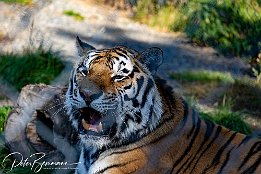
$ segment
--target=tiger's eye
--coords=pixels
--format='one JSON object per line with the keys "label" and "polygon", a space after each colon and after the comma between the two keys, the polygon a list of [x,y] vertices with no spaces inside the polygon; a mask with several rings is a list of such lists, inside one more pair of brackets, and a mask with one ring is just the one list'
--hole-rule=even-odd
{"label": "tiger's eye", "polygon": [[88,71],[86,67],[80,67],[79,70],[82,75],[85,76],[87,75]]}

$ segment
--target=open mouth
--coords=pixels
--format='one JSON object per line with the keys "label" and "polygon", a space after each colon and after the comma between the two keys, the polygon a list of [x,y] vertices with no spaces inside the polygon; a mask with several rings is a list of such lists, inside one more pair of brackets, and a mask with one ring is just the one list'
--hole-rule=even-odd
{"label": "open mouth", "polygon": [[87,107],[80,109],[81,116],[79,122],[79,133],[82,134],[97,135],[95,136],[102,135],[103,131],[103,125],[101,120],[102,118],[102,114],[99,112],[91,108]]}

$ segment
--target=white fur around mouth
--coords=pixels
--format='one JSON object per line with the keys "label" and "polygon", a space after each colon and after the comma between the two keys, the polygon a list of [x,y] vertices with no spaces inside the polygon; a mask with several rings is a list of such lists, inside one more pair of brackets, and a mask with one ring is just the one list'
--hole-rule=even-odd
{"label": "white fur around mouth", "polygon": [[82,124],[85,130],[89,131],[93,131],[99,133],[103,131],[103,127],[101,122],[100,121],[98,125],[96,125],[88,124],[83,118],[82,120]]}

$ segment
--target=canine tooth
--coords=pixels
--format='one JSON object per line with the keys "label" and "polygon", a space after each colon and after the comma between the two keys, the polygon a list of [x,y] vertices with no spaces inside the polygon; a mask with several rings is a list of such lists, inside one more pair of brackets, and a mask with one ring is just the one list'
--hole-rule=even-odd
{"label": "canine tooth", "polygon": [[102,127],[102,123],[100,122],[97,128],[98,132],[101,132],[103,130]]}
{"label": "canine tooth", "polygon": [[90,124],[88,124],[83,118],[82,120],[82,124],[85,130],[89,130],[90,126]]}

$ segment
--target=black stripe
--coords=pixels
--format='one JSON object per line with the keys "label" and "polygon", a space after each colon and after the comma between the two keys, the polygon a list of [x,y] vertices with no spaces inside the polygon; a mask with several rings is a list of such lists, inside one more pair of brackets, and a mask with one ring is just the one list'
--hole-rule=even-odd
{"label": "black stripe", "polygon": [[83,152],[84,164],[87,171],[88,171],[91,165],[89,164],[91,164],[90,157],[90,151],[84,148]]}
{"label": "black stripe", "polygon": [[109,132],[109,134],[108,134],[110,138],[114,136],[115,134],[116,136],[117,130],[117,123],[114,123],[110,129]]}
{"label": "black stripe", "polygon": [[[192,172],[194,170],[197,164],[205,152],[210,148],[213,143],[218,137],[222,129],[221,125],[220,127],[219,125],[217,128],[214,136],[210,143],[208,143],[207,147],[203,150],[199,156],[199,157],[194,165],[192,169]],[[210,131],[212,132],[211,129]]]}
{"label": "black stripe", "polygon": [[[204,137],[204,138],[197,151],[194,155],[192,159],[190,158],[188,158],[188,160],[190,159],[190,162],[189,163],[184,170],[183,173],[187,172],[186,171],[191,165],[194,161],[197,156],[202,149],[204,145],[207,141],[211,135],[211,134],[213,130],[214,124],[211,122],[207,121],[205,122],[206,124],[206,131]],[[186,164],[185,162],[184,165]]]}
{"label": "black stripe", "polygon": [[226,157],[220,169],[219,170],[218,174],[222,174],[222,172],[224,168],[227,164],[228,160],[229,160],[231,151],[235,148],[233,148],[230,150],[229,151],[226,155]]}
{"label": "black stripe", "polygon": [[128,71],[125,67],[122,71],[122,72],[126,74],[130,71],[129,70]]}
{"label": "black stripe", "polygon": [[218,151],[215,155],[214,159],[212,160],[211,165],[206,168],[205,169],[202,173],[206,173],[207,170],[212,167],[218,165],[219,162],[220,164],[220,159],[222,156],[222,154],[227,147],[229,144],[230,146],[230,144],[235,137],[237,133],[238,132],[234,132],[227,141]]}
{"label": "black stripe", "polygon": [[134,70],[132,70],[132,72],[127,76],[132,79],[134,76]]}
{"label": "black stripe", "polygon": [[260,152],[261,150],[261,142],[259,141],[260,142],[256,142],[250,149],[250,150],[242,162],[239,168],[237,169],[240,170],[244,165],[245,164],[246,164],[251,157],[258,152]]}
{"label": "black stripe", "polygon": [[136,109],[139,105],[139,103],[137,99],[133,99],[132,101],[134,109],[135,107]]}
{"label": "black stripe", "polygon": [[131,88],[132,87],[132,83],[129,85],[124,87],[124,90],[127,90]]}
{"label": "black stripe", "polygon": [[195,112],[193,108],[192,111],[192,128],[187,136],[187,138],[191,136],[192,132],[193,133],[196,126],[195,119]]}
{"label": "black stripe", "polygon": [[124,54],[119,52],[118,50],[115,50],[116,53],[122,57],[124,57],[127,61],[127,55]]}
{"label": "black stripe", "polygon": [[128,55],[127,51],[125,51],[125,50],[120,48],[120,51],[124,53],[126,55]]}
{"label": "black stripe", "polygon": [[150,78],[149,78],[147,83],[146,88],[142,97],[141,108],[143,108],[145,104],[146,100],[147,102],[147,97],[150,91],[154,84],[152,79]]}
{"label": "black stripe", "polygon": [[127,94],[126,94],[123,96],[124,100],[125,101],[130,101],[131,100]]}
{"label": "black stripe", "polygon": [[261,161],[261,154],[258,159],[259,160],[256,160],[254,164],[244,171],[242,174],[250,174],[254,173],[259,165],[260,165]]}
{"label": "black stripe", "polygon": [[193,145],[196,138],[199,133],[201,126],[201,119],[198,119],[197,121],[197,125],[194,133],[193,134],[193,135],[190,142],[189,141],[188,146],[180,157],[174,164],[171,171],[173,171],[170,173],[173,173],[174,169],[185,157],[186,156],[187,156],[190,151],[191,150]]}
{"label": "black stripe", "polygon": [[119,64],[121,65],[122,63],[125,67],[126,63],[122,61],[121,60]]}
{"label": "black stripe", "polygon": [[[153,109],[154,105],[152,104],[149,109],[148,119],[149,117],[147,125],[150,125],[152,120],[151,117],[152,117]],[[153,103],[154,103],[154,102],[153,101]]]}
{"label": "black stripe", "polygon": [[135,121],[139,124],[140,124],[142,120],[142,116],[140,111],[136,112],[135,111],[134,118],[135,116]]}
{"label": "black stripe", "polygon": [[212,162],[212,166],[214,163],[214,165],[218,165],[217,164],[219,161],[221,157],[223,152],[224,152],[225,148],[227,148],[228,144],[229,146],[230,144],[235,137],[237,133],[238,132],[234,132],[225,144],[220,148],[215,156],[215,157]]}
{"label": "black stripe", "polygon": [[237,148],[244,144],[245,144],[250,140],[253,138],[251,136],[247,136],[247,134],[245,137],[237,147]]}
{"label": "black stripe", "polygon": [[73,96],[73,79],[71,77],[70,82],[70,87],[69,92],[70,90],[70,95]]}
{"label": "black stripe", "polygon": [[137,91],[134,97],[135,100],[139,94],[142,87],[144,83],[144,77],[142,76],[138,79],[137,80]]}
{"label": "black stripe", "polygon": [[182,103],[184,107],[184,113],[182,121],[181,130],[185,125],[185,124],[187,121],[189,114],[189,107],[187,103],[183,100]]}
{"label": "black stripe", "polygon": [[135,72],[139,73],[141,71],[137,68],[139,67],[133,66],[133,70],[134,74]]}

